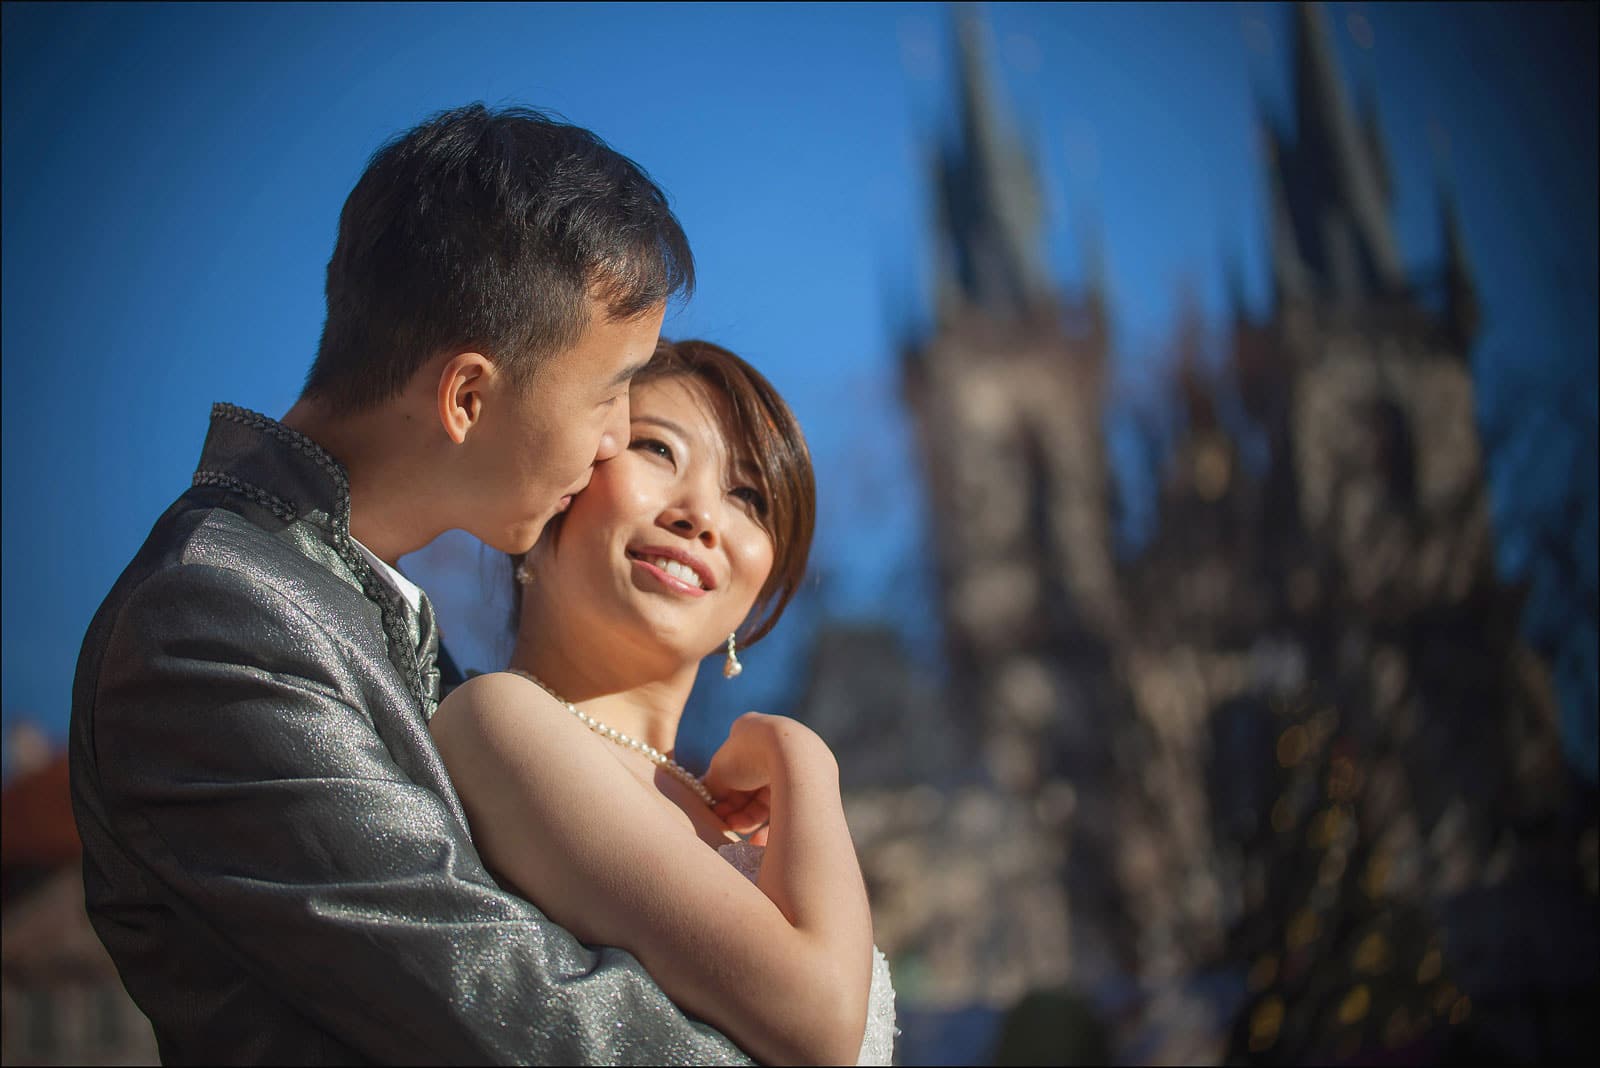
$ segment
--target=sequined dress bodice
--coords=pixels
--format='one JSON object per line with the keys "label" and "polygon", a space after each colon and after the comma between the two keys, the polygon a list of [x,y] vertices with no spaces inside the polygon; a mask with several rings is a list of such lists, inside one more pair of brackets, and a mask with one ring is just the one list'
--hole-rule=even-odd
{"label": "sequined dress bodice", "polygon": [[[857,1065],[891,1065],[894,1041],[899,1032],[895,1024],[894,994],[886,958],[874,945],[866,1027]],[[745,843],[731,843],[718,848],[719,853],[752,882],[756,880],[764,853],[764,847]]]}

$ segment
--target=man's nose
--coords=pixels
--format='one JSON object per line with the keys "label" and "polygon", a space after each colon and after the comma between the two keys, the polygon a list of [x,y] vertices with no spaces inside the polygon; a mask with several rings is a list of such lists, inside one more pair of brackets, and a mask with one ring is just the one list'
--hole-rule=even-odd
{"label": "man's nose", "polygon": [[629,399],[625,394],[613,406],[613,413],[606,421],[596,450],[595,463],[605,462],[620,454],[626,446],[630,421]]}

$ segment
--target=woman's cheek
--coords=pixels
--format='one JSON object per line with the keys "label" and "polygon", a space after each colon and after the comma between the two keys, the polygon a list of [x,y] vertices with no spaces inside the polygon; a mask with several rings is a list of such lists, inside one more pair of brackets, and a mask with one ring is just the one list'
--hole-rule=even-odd
{"label": "woman's cheek", "polygon": [[774,555],[769,539],[762,533],[745,541],[739,546],[738,555],[741,574],[752,588],[759,590],[769,576],[773,563]]}

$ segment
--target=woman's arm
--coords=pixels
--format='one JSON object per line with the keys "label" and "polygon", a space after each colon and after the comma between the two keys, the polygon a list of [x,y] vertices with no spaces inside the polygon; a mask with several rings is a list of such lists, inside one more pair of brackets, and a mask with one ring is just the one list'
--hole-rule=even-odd
{"label": "woman's arm", "polygon": [[[763,796],[769,811],[765,852],[757,884],[809,946],[811,952],[826,960],[867,962],[858,980],[862,1030],[870,975],[872,932],[870,910],[842,806],[836,759],[816,734],[795,720],[749,711],[734,722],[726,742],[714,756],[704,781],[715,797]],[[843,997],[856,998],[855,977],[840,975]]]}
{"label": "woman's arm", "polygon": [[603,744],[541,689],[511,674],[491,674],[472,679],[449,696],[432,719],[431,728],[468,815],[476,843],[488,865],[584,942],[616,945],[633,953],[676,1004],[720,1029],[754,1057],[767,1063],[852,1063],[863,1036],[871,964],[871,924],[862,882],[840,803],[836,762],[813,732],[781,717],[747,715],[737,722],[707,779],[729,790],[769,790],[772,822],[758,889],[711,849]]}

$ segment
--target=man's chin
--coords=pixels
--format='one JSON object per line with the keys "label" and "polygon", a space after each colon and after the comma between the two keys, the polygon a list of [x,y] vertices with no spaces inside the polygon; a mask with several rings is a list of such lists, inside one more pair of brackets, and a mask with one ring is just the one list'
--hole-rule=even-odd
{"label": "man's chin", "polygon": [[571,505],[574,496],[569,494],[562,497],[536,519],[512,524],[496,532],[495,537],[490,538],[479,535],[479,539],[495,550],[516,556],[529,551],[540,538],[552,519],[564,513]]}
{"label": "man's chin", "polygon": [[530,551],[539,539],[553,513],[532,523],[520,524],[503,532],[500,536],[493,539],[480,539],[496,551],[510,555],[520,555]]}

